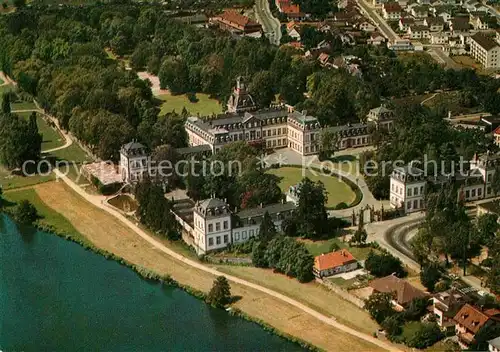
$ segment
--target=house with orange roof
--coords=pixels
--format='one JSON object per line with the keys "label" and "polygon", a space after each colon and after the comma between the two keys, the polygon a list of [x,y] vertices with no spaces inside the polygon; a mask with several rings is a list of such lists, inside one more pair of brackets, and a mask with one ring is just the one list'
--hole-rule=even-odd
{"label": "house with orange roof", "polygon": [[484,327],[490,324],[496,324],[500,323],[500,311],[497,309],[490,309],[483,311],[479,308],[466,303],[458,312],[455,316],[454,319],[456,323],[455,327],[455,331],[459,344],[462,349],[468,349],[471,344],[474,343],[476,334]]}
{"label": "house with orange roof", "polygon": [[405,280],[397,277],[394,275],[390,275],[373,280],[369,283],[369,287],[373,290],[372,293],[388,293],[392,295],[393,299],[392,303],[395,310],[402,311],[416,298],[423,298],[428,296],[425,292],[415,287]]}
{"label": "house with orange roof", "polygon": [[262,33],[262,26],[258,23],[252,20],[248,17],[241,14],[234,10],[225,10],[222,14],[215,16],[210,19],[210,23],[218,25],[221,29],[228,30],[237,34],[250,35],[258,36],[258,34]]}
{"label": "house with orange roof", "polygon": [[493,135],[494,143],[498,146],[500,146],[500,126],[499,126],[493,131]]}
{"label": "house with orange roof", "polygon": [[276,5],[279,11],[287,16],[288,19],[303,20],[301,19],[305,18],[305,13],[301,12],[300,5],[292,3],[292,1],[290,0],[276,0]]}
{"label": "house with orange roof", "polygon": [[358,268],[358,262],[350,252],[344,249],[342,249],[337,251],[325,254],[320,255],[315,257],[314,262],[313,271],[315,276],[320,278],[325,277],[331,276],[336,274],[343,273],[355,270]]}

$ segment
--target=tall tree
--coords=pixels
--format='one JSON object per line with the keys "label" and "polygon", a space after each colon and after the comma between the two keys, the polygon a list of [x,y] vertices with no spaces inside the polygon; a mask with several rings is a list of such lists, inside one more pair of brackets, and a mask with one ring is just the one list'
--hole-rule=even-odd
{"label": "tall tree", "polygon": [[307,238],[317,238],[323,235],[326,230],[327,216],[325,205],[327,201],[327,193],[324,186],[320,181],[314,182],[307,177],[303,179],[298,187],[299,199],[296,211],[298,222],[299,220],[298,231]]}
{"label": "tall tree", "polygon": [[207,303],[215,307],[222,307],[230,302],[231,297],[230,286],[228,281],[226,277],[222,276],[218,276],[214,281],[211,289],[206,298]]}

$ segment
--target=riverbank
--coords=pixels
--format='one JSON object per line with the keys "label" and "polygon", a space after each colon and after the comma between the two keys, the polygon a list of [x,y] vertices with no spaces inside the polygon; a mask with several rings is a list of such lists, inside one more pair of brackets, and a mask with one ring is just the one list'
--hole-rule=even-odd
{"label": "riverbank", "polygon": [[[135,233],[114,217],[93,206],[62,183],[51,182],[35,186],[34,190],[47,206],[67,219],[79,233],[97,248],[111,253],[135,265],[146,268],[159,275],[167,275],[180,284],[202,292],[208,292],[215,276],[186,264],[160,251]],[[383,349],[324,323],[294,306],[272,296],[249,287],[231,282],[232,291],[234,295],[242,297],[234,306],[253,319],[257,319],[288,335],[295,336],[322,349],[340,351],[367,350],[375,351]]]}

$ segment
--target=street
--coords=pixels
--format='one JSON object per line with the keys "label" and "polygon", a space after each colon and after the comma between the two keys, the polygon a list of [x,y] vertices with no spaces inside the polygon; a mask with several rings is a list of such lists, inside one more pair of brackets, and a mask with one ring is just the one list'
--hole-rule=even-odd
{"label": "street", "polygon": [[436,48],[429,49],[428,52],[438,63],[443,64],[448,68],[455,69],[460,69],[460,66],[447,55],[444,52],[441,48],[434,47]]}
{"label": "street", "polygon": [[281,25],[278,19],[273,16],[271,12],[268,0],[256,0],[254,8],[257,20],[262,26],[266,35],[269,39],[272,44],[279,45],[281,40],[282,33],[281,32]]}
{"label": "street", "polygon": [[364,14],[366,14],[378,28],[383,35],[391,42],[393,42],[400,39],[398,35],[394,31],[380,15],[376,11],[376,10],[363,0],[356,0],[358,5]]}

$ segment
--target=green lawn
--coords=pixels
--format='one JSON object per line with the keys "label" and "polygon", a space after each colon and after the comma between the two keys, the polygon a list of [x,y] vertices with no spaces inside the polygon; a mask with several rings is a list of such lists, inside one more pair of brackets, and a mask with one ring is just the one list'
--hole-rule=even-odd
{"label": "green lawn", "polygon": [[411,339],[419,329],[422,323],[418,321],[414,321],[410,322],[406,322],[403,327],[403,329],[402,336],[404,341]]}
{"label": "green lawn", "polygon": [[328,253],[330,248],[333,243],[336,243],[339,247],[343,249],[347,249],[356,259],[361,260],[365,260],[372,249],[371,247],[351,247],[348,243],[344,243],[341,238],[332,238],[332,239],[321,241],[313,241],[307,240],[303,241],[305,245],[308,250],[313,256],[317,256],[324,253]]}
{"label": "green lawn", "polygon": [[31,176],[23,176],[13,175],[7,170],[0,166],[0,187],[4,190],[8,190],[17,188],[30,186],[44,182],[52,181],[55,178],[53,174],[50,174],[46,176],[35,175]]}
{"label": "green lawn", "polygon": [[16,191],[6,192],[4,196],[6,200],[11,202],[16,203],[22,200],[28,200],[35,206],[39,214],[42,218],[38,221],[42,224],[51,226],[61,232],[86,241],[86,240],[73,226],[66,218],[46,205],[40,198],[33,188],[25,189]]}
{"label": "green lawn", "polygon": [[[40,132],[43,136],[42,147],[42,151],[51,149],[59,147],[65,144],[64,138],[57,130],[52,127],[37,113],[37,124]],[[31,114],[30,112],[26,112],[17,114],[27,119],[28,119]]]}
{"label": "green lawn", "polygon": [[326,206],[329,207],[334,207],[338,204],[343,202],[348,205],[355,201],[355,194],[349,186],[338,178],[334,176],[325,175],[313,170],[303,170],[302,168],[290,167],[284,167],[277,169],[272,169],[267,172],[282,177],[282,179],[279,185],[282,191],[286,193],[290,186],[296,185],[303,179],[304,175],[313,181],[322,181],[328,193],[328,200]]}
{"label": "green lawn", "polygon": [[197,93],[196,96],[198,101],[195,103],[190,102],[186,95],[180,95],[174,96],[167,94],[159,95],[158,98],[164,101],[161,107],[161,114],[165,114],[174,111],[178,113],[182,111],[184,107],[193,115],[201,114],[199,116],[205,116],[214,114],[219,114],[223,112],[222,107],[217,100],[210,98],[207,94]]}
{"label": "green lawn", "polygon": [[12,111],[21,110],[29,110],[36,109],[36,105],[31,101],[17,101],[19,102],[15,102],[11,103],[11,109]]}
{"label": "green lawn", "polygon": [[59,165],[59,170],[68,176],[70,179],[79,184],[87,184],[90,182],[81,174],[80,170],[83,163],[93,161],[77,143],[73,143],[72,145],[67,148],[56,151],[50,154],[53,158],[54,156],[57,161],[68,161],[69,165],[67,166],[63,164]]}

